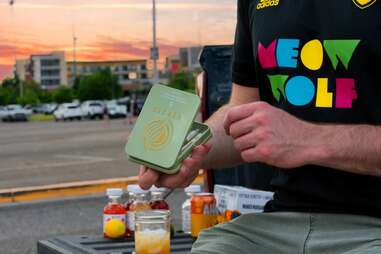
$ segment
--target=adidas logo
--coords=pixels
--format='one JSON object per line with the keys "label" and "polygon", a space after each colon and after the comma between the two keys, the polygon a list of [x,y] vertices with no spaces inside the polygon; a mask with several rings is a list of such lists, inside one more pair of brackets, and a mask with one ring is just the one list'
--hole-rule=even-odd
{"label": "adidas logo", "polygon": [[269,7],[274,7],[279,5],[280,0],[259,0],[261,1],[257,4],[256,9],[258,10],[263,9]]}

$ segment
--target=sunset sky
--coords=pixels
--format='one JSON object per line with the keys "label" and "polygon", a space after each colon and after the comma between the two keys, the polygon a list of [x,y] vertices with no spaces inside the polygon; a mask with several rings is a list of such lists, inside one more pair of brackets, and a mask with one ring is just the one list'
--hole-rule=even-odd
{"label": "sunset sky", "polygon": [[[10,7],[7,0],[0,0],[0,80],[7,76],[12,76],[12,68],[16,58],[27,58],[30,54],[46,53],[56,50],[65,50],[67,59],[72,60],[72,37],[74,30],[78,40],[78,60],[114,60],[144,58],[149,58],[149,49],[152,43],[152,25],[151,16],[152,0],[15,0],[15,5]],[[178,47],[211,44],[229,44],[233,42],[236,13],[236,0],[157,0],[158,14],[158,39],[161,57],[177,53]]]}

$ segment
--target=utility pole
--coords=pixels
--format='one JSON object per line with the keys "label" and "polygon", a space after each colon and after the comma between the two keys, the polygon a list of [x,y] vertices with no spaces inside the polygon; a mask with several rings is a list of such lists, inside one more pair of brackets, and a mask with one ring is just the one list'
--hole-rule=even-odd
{"label": "utility pole", "polygon": [[[24,96],[24,90],[23,83],[19,78],[16,71],[17,61],[17,56],[15,53],[15,66],[14,75],[14,79],[16,82],[16,86],[19,86],[19,96],[22,97]],[[10,0],[9,3],[9,4],[12,8],[13,11],[13,6],[15,2],[15,0]],[[12,16],[13,18],[13,15]],[[24,66],[23,67],[24,69]]]}
{"label": "utility pole", "polygon": [[157,64],[157,60],[159,59],[159,50],[157,46],[156,26],[157,21],[156,18],[156,0],[152,0],[153,2],[152,14],[153,22],[153,44],[151,50],[151,60],[153,60],[153,83],[157,83],[159,79]]}
{"label": "utility pole", "polygon": [[20,93],[20,97],[23,97],[24,96],[24,92],[23,81],[19,80],[19,79],[16,72],[15,73],[15,79],[18,84],[16,85],[19,85]]}
{"label": "utility pole", "polygon": [[77,36],[76,38],[74,31],[73,33],[73,85],[74,85],[77,79],[77,69],[76,54],[76,50]]}

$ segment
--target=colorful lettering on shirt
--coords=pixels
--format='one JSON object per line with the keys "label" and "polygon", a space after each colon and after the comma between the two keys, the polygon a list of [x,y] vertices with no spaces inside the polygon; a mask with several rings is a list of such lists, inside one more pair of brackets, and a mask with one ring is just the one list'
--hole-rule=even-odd
{"label": "colorful lettering on shirt", "polygon": [[[299,73],[295,76],[289,76],[290,70],[302,67],[306,68],[310,74],[311,71],[317,72],[322,69],[323,63],[330,64],[333,70],[337,70],[340,62],[347,71],[354,53],[361,40],[328,40],[320,41],[316,39],[309,41],[302,46],[299,39],[287,39],[283,38],[272,41],[267,47],[260,42],[258,46],[258,54],[259,62],[263,69],[272,69],[277,68],[278,75],[268,75],[273,96],[279,103],[282,99],[295,106],[305,106],[311,104],[318,108],[352,108],[353,101],[357,99],[356,84],[355,80],[351,78],[338,78],[335,80],[330,80],[323,76],[316,78],[311,78],[306,75],[304,76]],[[287,75],[281,75],[282,68],[287,68]],[[331,86],[333,91],[329,90],[329,84],[335,82]],[[329,61],[324,61],[325,56],[329,57]]]}
{"label": "colorful lettering on shirt", "polygon": [[306,77],[302,76],[297,76],[290,78],[285,88],[287,100],[292,104],[296,106],[303,106],[308,104],[313,100],[315,93],[315,87],[312,81]]}
{"label": "colorful lettering on shirt", "polygon": [[282,94],[284,99],[286,97],[285,92],[285,88],[284,90],[286,80],[288,79],[288,76],[284,75],[275,75],[271,76],[268,76],[269,79],[271,84],[272,92],[275,99],[279,102],[280,102],[281,97],[280,97]]}
{"label": "colorful lettering on shirt", "polygon": [[323,62],[323,46],[319,40],[313,40],[305,44],[301,51],[301,60],[305,67],[306,67],[311,70],[315,71],[319,70],[322,66]]}
{"label": "colorful lettering on shirt", "polygon": [[327,40],[325,41],[324,42],[324,47],[330,59],[335,70],[337,69],[337,67],[339,60],[341,61],[348,71],[348,69],[349,63],[352,57],[354,52],[358,45],[360,41],[358,40]]}
{"label": "colorful lettering on shirt", "polygon": [[276,55],[278,64],[278,67],[291,68],[296,68],[297,66],[297,58],[298,54],[299,40],[293,39],[279,39],[277,45]]}
{"label": "colorful lettering on shirt", "polygon": [[317,82],[317,88],[316,103],[316,107],[321,108],[332,108],[333,100],[333,93],[328,91],[328,79],[326,78],[319,78]]}
{"label": "colorful lettering on shirt", "polygon": [[263,68],[273,68],[277,67],[276,55],[275,50],[276,52],[276,40],[275,40],[266,48],[260,43],[259,42],[258,54],[259,60]]}
{"label": "colorful lettering on shirt", "polygon": [[336,78],[336,93],[337,91],[336,98],[336,107],[339,108],[352,108],[352,103],[354,99],[357,99],[357,93],[355,89],[355,80],[353,79],[338,78],[337,80]]}

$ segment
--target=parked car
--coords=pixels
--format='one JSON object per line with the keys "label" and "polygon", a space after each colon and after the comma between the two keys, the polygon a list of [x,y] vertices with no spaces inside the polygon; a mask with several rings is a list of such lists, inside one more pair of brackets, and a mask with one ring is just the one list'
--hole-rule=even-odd
{"label": "parked car", "polygon": [[81,108],[83,116],[90,119],[97,119],[95,118],[103,119],[104,114],[104,110],[103,103],[98,101],[86,101],[82,103]]}
{"label": "parked car", "polygon": [[58,108],[58,104],[56,103],[51,103],[47,104],[44,104],[42,108],[42,112],[45,114],[53,114],[54,111]]}
{"label": "parked car", "polygon": [[43,113],[43,105],[41,104],[39,105],[33,106],[32,111],[33,109],[33,113],[39,114]]}
{"label": "parked car", "polygon": [[5,107],[5,112],[3,117],[2,118],[3,121],[27,121],[28,119],[28,112],[20,105],[9,105]]}
{"label": "parked car", "polygon": [[110,119],[119,118],[125,118],[127,115],[127,106],[124,104],[119,103],[116,101],[108,101],[106,105],[107,109],[107,114]]}
{"label": "parked car", "polygon": [[6,112],[6,107],[2,106],[0,106],[0,120],[3,119],[3,118],[6,114],[7,110]]}
{"label": "parked car", "polygon": [[25,110],[25,111],[27,115],[27,116],[31,116],[33,113],[33,106],[31,105],[27,105],[22,108]]}
{"label": "parked car", "polygon": [[83,115],[82,116],[82,111],[79,104],[75,103],[63,103],[65,104],[61,104],[53,113],[56,121],[63,120],[63,121],[70,120],[75,120],[73,119],[81,120]]}

